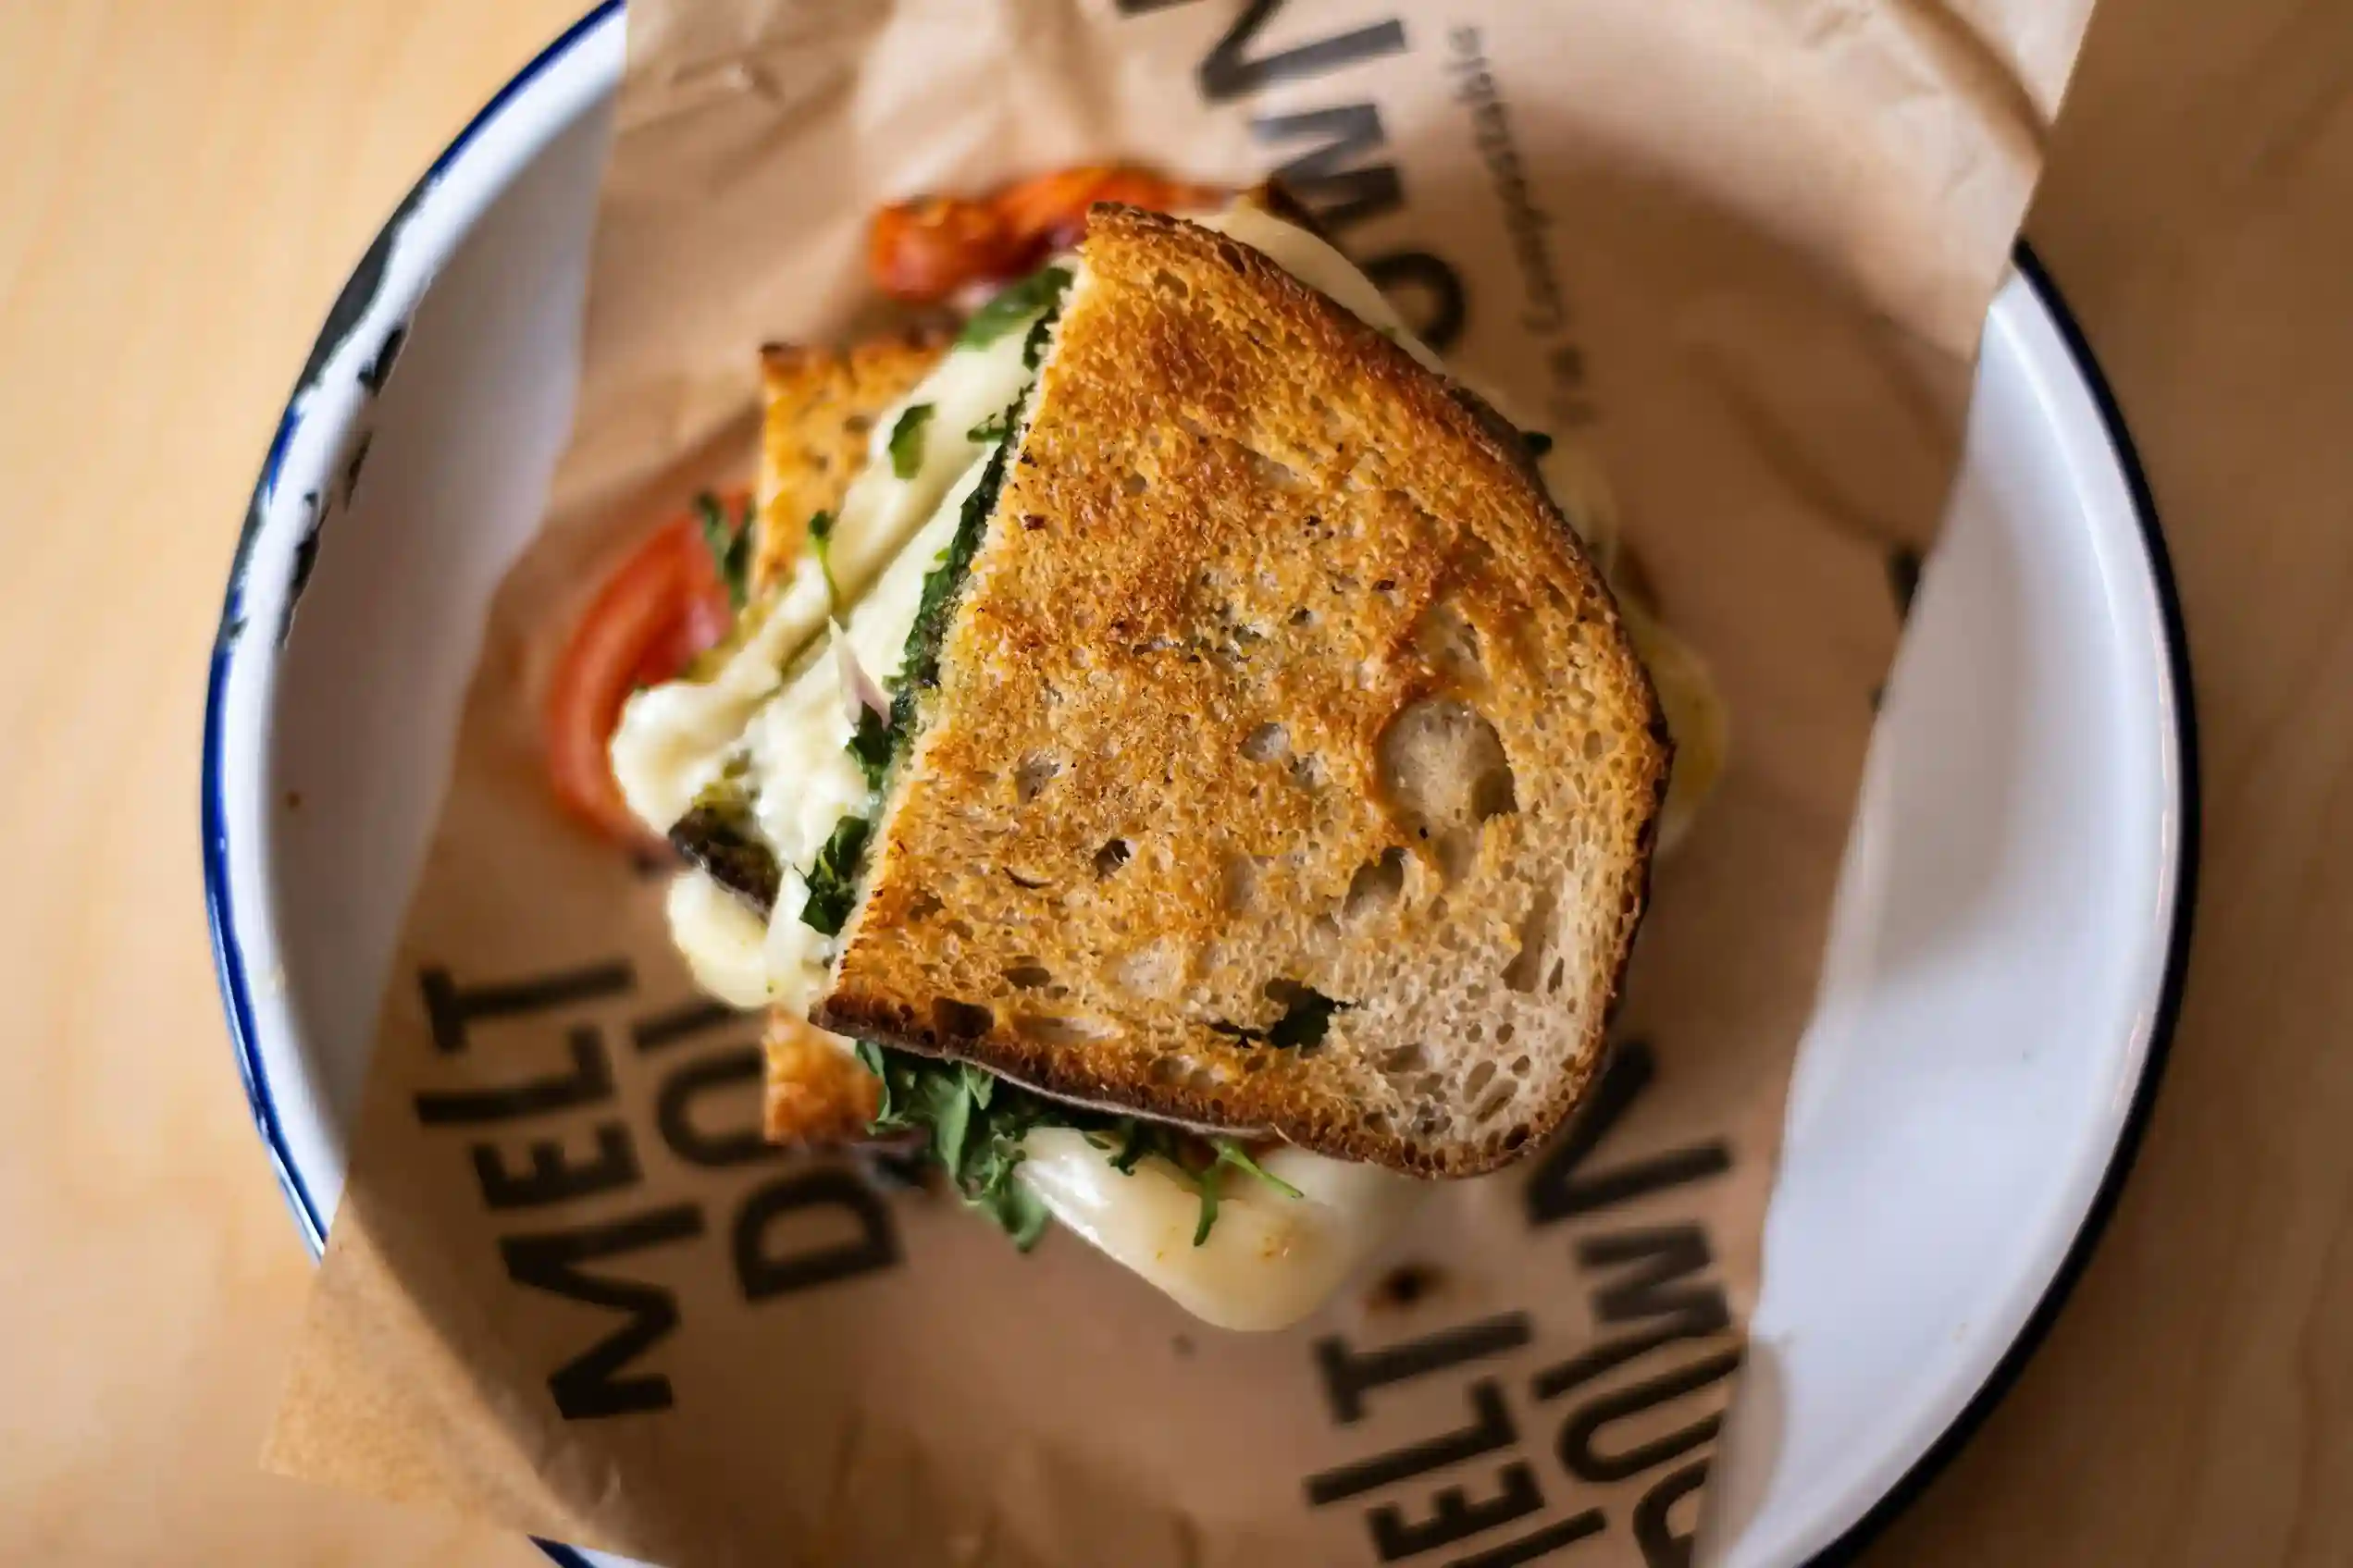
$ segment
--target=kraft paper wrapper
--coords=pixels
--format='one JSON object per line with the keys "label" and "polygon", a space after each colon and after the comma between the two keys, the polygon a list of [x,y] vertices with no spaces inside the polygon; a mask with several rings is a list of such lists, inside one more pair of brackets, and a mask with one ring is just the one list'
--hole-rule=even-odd
{"label": "kraft paper wrapper", "polygon": [[[1890,571],[1930,541],[1955,458],[1975,352],[2090,0],[1652,0],[1003,4],[637,0],[594,250],[578,419],[543,535],[497,596],[446,804],[395,966],[345,1196],[266,1458],[273,1467],[665,1563],[1208,1565],[1686,1562],[1760,1272],[1760,1225],[1878,687],[1901,627]],[[1658,871],[1603,1093],[1564,1141],[1505,1175],[1447,1188],[1319,1316],[1271,1337],[1218,1333],[1065,1234],[1024,1256],[947,1198],[869,1190],[757,1142],[757,1023],[700,1007],[663,934],[657,879],[553,814],[537,755],[535,716],[553,645],[625,542],[706,477],[748,472],[757,343],[842,340],[879,319],[861,247],[876,204],[1112,156],[1235,185],[1282,169],[1459,366],[1501,389],[1527,420],[1604,454],[1626,525],[1668,618],[1712,662],[1734,717],[1732,767],[1693,835]],[[1773,1401],[1742,1413],[1740,1471],[1770,1472]],[[589,1173],[571,1198],[532,1191],[533,1161]],[[1716,1499],[1709,1538],[1738,1529],[1738,1503]]]}

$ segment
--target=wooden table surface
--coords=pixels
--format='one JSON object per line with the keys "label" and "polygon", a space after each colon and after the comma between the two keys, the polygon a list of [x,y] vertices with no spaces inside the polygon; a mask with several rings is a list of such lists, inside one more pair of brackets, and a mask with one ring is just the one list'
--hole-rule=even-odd
{"label": "wooden table surface", "polygon": [[[7,0],[0,19],[0,459],[10,504],[0,596],[1,988],[12,1023],[0,1059],[0,1238],[13,1262],[0,1293],[0,1562],[526,1565],[537,1555],[502,1534],[263,1476],[254,1461],[310,1273],[253,1136],[216,1002],[197,876],[196,752],[207,648],[244,497],[316,323],[391,204],[477,105],[575,14],[581,0]],[[2149,470],[2188,611],[2203,748],[2205,843],[2196,950],[2167,1080],[2137,1167],[2104,1243],[2039,1356],[1961,1458],[1873,1549],[1875,1562],[2250,1565],[2353,1562],[2353,10],[2336,0],[2102,0],[2029,231],[2106,364]]]}

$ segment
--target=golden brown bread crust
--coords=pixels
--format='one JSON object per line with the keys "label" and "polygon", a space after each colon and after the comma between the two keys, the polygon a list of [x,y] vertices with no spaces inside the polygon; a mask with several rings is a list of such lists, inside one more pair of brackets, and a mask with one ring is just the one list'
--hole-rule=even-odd
{"label": "golden brown bread crust", "polygon": [[770,1010],[763,1038],[764,1077],[764,1135],[770,1142],[831,1146],[864,1140],[880,1105],[880,1080],[814,1026],[780,1009]]}
{"label": "golden brown bread crust", "polygon": [[[926,722],[901,766],[818,1022],[842,1032],[972,1060],[1051,1093],[1206,1126],[1260,1129],[1325,1154],[1431,1175],[1468,1175],[1503,1164],[1557,1127],[1588,1085],[1640,912],[1669,752],[1656,701],[1604,584],[1544,493],[1517,431],[1250,248],[1176,219],[1097,207],[1030,422],[948,631]],[[1266,1036],[1315,995],[1345,1004],[1312,1048],[1269,1043]]]}
{"label": "golden brown bread crust", "polygon": [[845,352],[779,345],[761,350],[763,413],[758,489],[759,530],[751,575],[755,592],[763,592],[786,576],[804,542],[808,518],[817,511],[836,509],[848,486],[864,465],[874,417],[907,394],[936,364],[947,348],[946,336],[926,331],[870,340]]}

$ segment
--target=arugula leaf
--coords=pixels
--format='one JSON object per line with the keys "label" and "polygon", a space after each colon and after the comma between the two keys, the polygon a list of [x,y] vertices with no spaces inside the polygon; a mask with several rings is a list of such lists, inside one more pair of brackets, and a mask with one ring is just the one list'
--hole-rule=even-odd
{"label": "arugula leaf", "polygon": [[922,469],[924,432],[935,408],[930,403],[919,403],[908,407],[895,424],[886,442],[893,474],[901,480],[913,479]]}
{"label": "arugula leaf", "polygon": [[873,709],[861,705],[855,730],[846,747],[860,765],[871,791],[880,792],[897,749],[895,728],[891,721]]}
{"label": "arugula leaf", "polygon": [[1039,368],[1054,326],[1055,316],[1049,314],[1039,318],[1033,326],[1023,343],[1022,363],[1026,370],[1034,371]]}
{"label": "arugula leaf", "polygon": [[981,307],[966,322],[957,340],[957,348],[982,348],[1002,338],[1034,315],[1058,305],[1073,275],[1066,268],[1048,265],[1006,287]]}
{"label": "arugula leaf", "polygon": [[1303,1197],[1301,1191],[1261,1167],[1238,1142],[1223,1138],[1211,1141],[1216,1154],[1210,1165],[1194,1176],[1201,1204],[1193,1243],[1195,1248],[1204,1245],[1218,1217],[1222,1173],[1228,1166],[1236,1167],[1294,1200]]}
{"label": "arugula leaf", "polygon": [[1025,1252],[1041,1237],[1049,1216],[1040,1199],[1013,1179],[1024,1156],[1020,1142],[1035,1127],[1054,1124],[1067,1108],[999,1081],[983,1068],[901,1052],[868,1041],[857,1044],[857,1058],[883,1082],[882,1104],[873,1127],[878,1130],[911,1130],[927,1134],[931,1156],[940,1165],[963,1202],[990,1217]]}
{"label": "arugula leaf", "polygon": [[1009,434],[1010,423],[1009,411],[1001,411],[967,431],[967,439],[974,443],[985,444],[1001,441]]}
{"label": "arugula leaf", "polygon": [[894,726],[902,736],[911,728],[913,692],[936,684],[939,646],[945,635],[952,600],[983,541],[988,518],[995,509],[1010,456],[1011,439],[1009,429],[1018,400],[1001,416],[1008,432],[988,458],[980,481],[964,500],[951,542],[922,583],[917,612],[911,623],[901,660],[898,698],[894,704]]}
{"label": "arugula leaf", "polygon": [[840,598],[830,562],[830,545],[835,519],[833,512],[821,509],[811,515],[806,527],[807,537],[827,587],[829,602],[837,603]]}
{"label": "arugula leaf", "polygon": [[719,576],[727,592],[731,607],[740,612],[748,601],[749,571],[753,537],[754,504],[747,498],[740,519],[731,523],[718,496],[708,490],[699,493],[694,501],[701,536]]}
{"label": "arugula leaf", "polygon": [[1521,438],[1526,449],[1531,457],[1541,458],[1548,453],[1555,445],[1554,438],[1547,433],[1530,430],[1521,432]]}
{"label": "arugula leaf", "polygon": [[809,894],[799,917],[803,923],[827,936],[837,935],[855,902],[855,881],[861,858],[873,826],[863,816],[843,815],[805,877]]}

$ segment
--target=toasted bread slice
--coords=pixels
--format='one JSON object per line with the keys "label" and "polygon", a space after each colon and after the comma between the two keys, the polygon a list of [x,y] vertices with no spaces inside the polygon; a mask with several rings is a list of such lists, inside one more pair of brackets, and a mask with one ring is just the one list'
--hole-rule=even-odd
{"label": "toasted bread slice", "polygon": [[[805,541],[808,518],[820,510],[834,510],[865,462],[873,423],[927,374],[947,350],[944,336],[910,334],[869,340],[847,352],[774,345],[761,351],[763,405],[753,572],[755,589],[763,593],[787,575]],[[862,1138],[878,1105],[878,1083],[868,1071],[804,1020],[782,1010],[772,1012],[764,1037],[765,1133],[772,1142],[824,1145]]]}
{"label": "toasted bread slice", "polygon": [[970,1060],[1049,1093],[1207,1128],[1260,1130],[1324,1154],[1428,1175],[1466,1176],[1501,1165],[1555,1128],[1587,1088],[1640,913],[1670,752],[1657,702],[1604,582],[1546,494],[1517,433],[1477,401],[1245,245],[1181,220],[1098,206],[993,510],[943,634],[935,686],[921,698],[816,1020],[839,1032]]}
{"label": "toasted bread slice", "polygon": [[759,529],[751,574],[755,592],[763,591],[786,576],[805,542],[808,519],[818,511],[834,509],[866,461],[873,421],[925,377],[947,351],[947,338],[934,333],[910,333],[867,340],[846,352],[773,344],[762,350],[763,415],[757,492]]}

